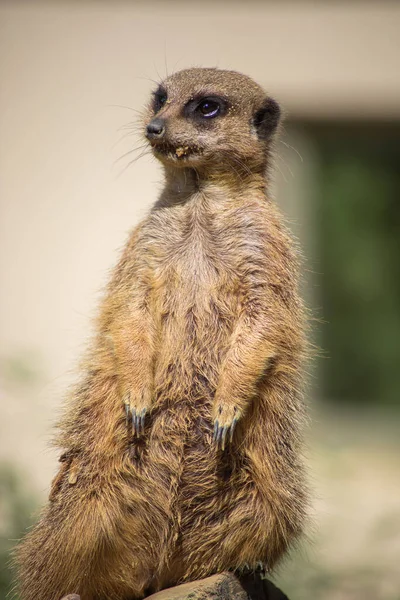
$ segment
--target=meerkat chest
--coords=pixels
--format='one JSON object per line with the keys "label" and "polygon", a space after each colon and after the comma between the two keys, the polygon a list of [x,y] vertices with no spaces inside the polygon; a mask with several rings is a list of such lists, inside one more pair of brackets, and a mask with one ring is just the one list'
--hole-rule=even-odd
{"label": "meerkat chest", "polygon": [[246,276],[254,264],[260,265],[265,259],[265,239],[258,225],[258,216],[245,208],[231,211],[212,210],[189,210],[181,209],[162,215],[156,215],[150,225],[151,235],[146,235],[147,250],[144,254],[150,268],[155,300],[161,314],[186,314],[193,306],[199,314],[206,315],[216,307],[219,314],[228,319],[237,313],[245,283]]}
{"label": "meerkat chest", "polygon": [[162,290],[171,292],[178,291],[182,294],[212,293],[229,283],[235,285],[239,275],[236,252],[233,245],[228,243],[223,231],[218,231],[210,223],[201,220],[181,223],[173,223],[166,227],[162,241],[160,240],[152,258],[152,269],[155,286]]}
{"label": "meerkat chest", "polygon": [[186,350],[189,346],[202,364],[213,347],[213,365],[217,359],[215,352],[223,351],[239,315],[246,295],[247,275],[260,250],[256,244],[263,244],[254,233],[248,214],[195,213],[172,212],[162,215],[155,215],[143,237],[144,247],[141,253],[144,267],[149,274],[148,280],[152,283],[152,306],[161,331],[162,347],[158,350],[167,362],[171,356],[184,358],[188,356]]}

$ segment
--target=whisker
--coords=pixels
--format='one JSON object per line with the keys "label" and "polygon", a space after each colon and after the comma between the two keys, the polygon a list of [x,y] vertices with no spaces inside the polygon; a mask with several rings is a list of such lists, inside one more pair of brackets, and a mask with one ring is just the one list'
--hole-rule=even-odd
{"label": "whisker", "polygon": [[248,175],[252,175],[252,173],[249,167],[241,160],[237,156],[233,155],[233,157],[236,161],[243,169]]}
{"label": "whisker", "polygon": [[150,150],[150,149],[142,153],[138,156],[131,160],[117,176],[117,179],[122,176],[123,173],[133,164],[139,160],[139,159],[148,154],[152,154]]}
{"label": "whisker", "polygon": [[279,140],[280,142],[281,143],[288,148],[293,150],[299,157],[302,163],[304,162],[302,156],[298,150],[289,144],[283,141],[284,140]]}
{"label": "whisker", "polygon": [[[283,164],[287,169],[292,178],[294,177],[294,175],[291,169],[282,156],[278,153],[277,154],[277,158],[282,161]],[[277,161],[276,162],[277,164]]]}
{"label": "whisker", "polygon": [[[226,157],[234,161],[238,166],[245,174],[252,175],[252,173],[248,166],[237,156],[235,154],[231,154],[227,152],[225,153]],[[243,177],[241,176],[240,172],[236,171],[241,180],[243,181]]]}
{"label": "whisker", "polygon": [[129,110],[138,114],[142,114],[142,112],[140,110],[130,107],[126,105],[112,104],[108,104],[107,107],[114,107],[121,108]]}
{"label": "whisker", "polygon": [[280,168],[278,162],[279,161],[275,161],[276,168],[277,168],[283,178],[286,184],[287,182],[288,184],[288,182],[284,174]]}
{"label": "whisker", "polygon": [[230,167],[234,172],[238,178],[242,181],[243,181],[243,179],[242,175],[235,166],[231,159],[233,158],[229,156],[229,154],[228,153],[225,157]]}
{"label": "whisker", "polygon": [[118,158],[113,162],[113,166],[114,166],[124,158],[129,155],[140,150],[142,150],[149,145],[146,143],[141,145],[126,152]]}
{"label": "whisker", "polygon": [[153,61],[153,67],[156,72],[159,79],[159,82],[162,81],[162,78],[159,73],[155,63]]}
{"label": "whisker", "polygon": [[230,165],[230,166],[240,180],[243,181],[243,178],[241,173],[236,169],[234,165],[231,161],[235,159],[236,165],[237,163],[236,157],[235,157],[228,152],[223,150],[222,152],[223,156],[227,159],[227,161]]}
{"label": "whisker", "polygon": [[[159,87],[160,81],[161,80],[157,81],[151,78],[142,76],[136,76],[133,78],[148,81],[153,83]],[[154,66],[155,68],[155,65]]]}
{"label": "whisker", "polygon": [[164,59],[165,67],[166,77],[169,77],[167,61],[167,42],[165,38],[164,40]]}
{"label": "whisker", "polygon": [[136,132],[134,131],[128,131],[123,135],[111,146],[111,150],[112,150],[120,143],[126,138],[130,136],[136,135]]}
{"label": "whisker", "polygon": [[177,65],[178,67],[179,62],[181,62],[184,57],[182,55],[181,57],[177,59],[177,60],[174,64],[172,72],[175,72],[177,69]]}
{"label": "whisker", "polygon": [[119,127],[117,130],[118,131],[129,129],[134,129],[141,128],[141,124],[137,121],[132,121],[128,123]]}
{"label": "whisker", "polygon": [[232,152],[231,158],[234,159],[239,166],[240,167],[249,175],[253,174],[252,173],[250,169],[240,158],[240,157],[233,153]]}

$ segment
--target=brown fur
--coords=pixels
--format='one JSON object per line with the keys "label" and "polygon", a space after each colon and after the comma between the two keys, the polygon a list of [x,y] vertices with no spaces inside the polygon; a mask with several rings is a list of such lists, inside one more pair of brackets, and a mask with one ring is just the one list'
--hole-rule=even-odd
{"label": "brown fur", "polygon": [[[242,74],[212,69],[188,69],[169,77],[163,85],[169,97],[156,116],[165,120],[166,132],[160,144],[151,142],[165,167],[166,181],[164,191],[146,219],[133,231],[110,283],[100,311],[95,339],[85,362],[81,383],[73,393],[61,424],[58,445],[66,450],[47,505],[40,521],[18,549],[21,599],[59,600],[66,593],[80,593],[82,600],[139,598],[149,591],[230,569],[256,568],[259,561],[270,569],[302,531],[307,498],[300,453],[302,356],[304,351],[303,312],[297,291],[297,258],[279,214],[267,194],[269,160],[277,108],[258,85]],[[199,95],[222,95],[227,101],[227,114],[200,124],[182,113],[183,106]],[[147,410],[144,433],[135,436],[126,424],[124,401],[135,411]],[[214,420],[228,429],[239,418],[233,437],[224,450],[213,439]],[[155,116],[150,106],[145,117],[146,124]]]}

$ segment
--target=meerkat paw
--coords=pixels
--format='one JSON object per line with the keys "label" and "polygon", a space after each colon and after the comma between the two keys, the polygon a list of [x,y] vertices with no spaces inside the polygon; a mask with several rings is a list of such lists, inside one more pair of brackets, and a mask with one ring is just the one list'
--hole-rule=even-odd
{"label": "meerkat paw", "polygon": [[150,411],[151,407],[151,393],[148,391],[143,391],[140,393],[127,392],[124,396],[124,401],[126,420],[126,424],[128,428],[131,427],[133,436],[137,436],[138,437],[144,433],[146,417]]}
{"label": "meerkat paw", "polygon": [[214,411],[214,425],[213,440],[217,446],[224,450],[227,443],[231,443],[232,441],[235,428],[238,421],[242,415],[241,410],[235,405],[223,403],[218,403]]}
{"label": "meerkat paw", "polygon": [[252,567],[249,563],[245,563],[241,566],[233,570],[239,577],[254,574],[258,574],[261,579],[267,579],[268,574],[270,570],[266,563],[259,561]]}

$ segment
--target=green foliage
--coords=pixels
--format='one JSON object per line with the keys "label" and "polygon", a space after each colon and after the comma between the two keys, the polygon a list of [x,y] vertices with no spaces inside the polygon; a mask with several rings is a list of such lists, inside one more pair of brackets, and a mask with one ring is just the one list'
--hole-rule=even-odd
{"label": "green foliage", "polygon": [[317,210],[319,218],[319,248],[323,315],[326,324],[321,328],[323,337],[321,345],[328,355],[327,360],[321,360],[323,395],[334,400],[400,404],[400,379],[397,372],[400,346],[400,174],[398,166],[400,162],[398,135],[392,128],[336,128],[320,130],[316,136],[320,152],[321,164]]}
{"label": "green foliage", "polygon": [[21,477],[12,466],[5,464],[1,464],[0,467],[0,600],[5,600],[12,586],[12,582],[11,553],[14,546],[32,523],[32,514],[36,504],[23,481]]}

